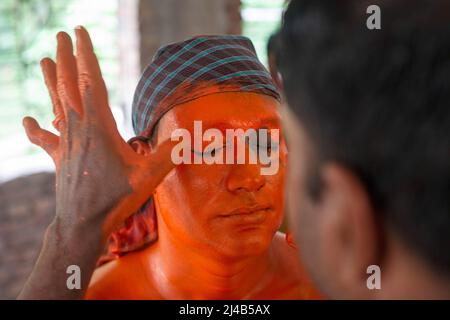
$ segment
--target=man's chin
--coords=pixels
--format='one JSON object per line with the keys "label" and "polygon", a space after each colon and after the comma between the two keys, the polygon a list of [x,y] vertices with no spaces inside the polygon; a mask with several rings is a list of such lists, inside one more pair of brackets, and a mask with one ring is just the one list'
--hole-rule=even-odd
{"label": "man's chin", "polygon": [[228,237],[227,241],[223,241],[227,244],[222,244],[220,250],[222,252],[226,255],[232,257],[243,257],[260,255],[269,249],[273,236],[267,229],[259,227],[252,227],[242,227],[239,231],[235,233],[233,237]]}

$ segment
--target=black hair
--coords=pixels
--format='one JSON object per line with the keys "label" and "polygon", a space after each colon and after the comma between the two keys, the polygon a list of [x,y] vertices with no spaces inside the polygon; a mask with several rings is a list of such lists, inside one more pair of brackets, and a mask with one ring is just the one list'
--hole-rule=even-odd
{"label": "black hair", "polygon": [[275,53],[277,46],[277,42],[279,41],[278,37],[280,36],[276,33],[272,34],[268,37],[266,49],[268,55],[271,54]]}
{"label": "black hair", "polygon": [[[279,34],[280,39],[276,51],[278,67],[282,75],[288,104],[307,131],[320,158],[340,163],[353,171],[364,183],[375,207],[383,221],[390,224],[408,246],[432,265],[450,274],[450,0],[406,0],[384,1],[344,0],[292,0],[287,8]],[[366,25],[367,7],[375,3],[381,10],[381,29],[369,30]]]}

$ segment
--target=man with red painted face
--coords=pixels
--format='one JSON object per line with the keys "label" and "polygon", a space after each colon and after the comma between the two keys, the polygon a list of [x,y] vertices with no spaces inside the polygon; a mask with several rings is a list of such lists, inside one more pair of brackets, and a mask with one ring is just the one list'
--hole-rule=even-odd
{"label": "man with red painted face", "polygon": [[[119,199],[119,209],[113,208],[106,218],[107,225],[99,220],[102,238],[92,240],[104,245],[107,236],[109,253],[100,260],[101,266],[95,271],[85,297],[89,299],[302,299],[319,297],[302,272],[293,244],[288,242],[285,235],[278,232],[284,213],[284,189],[287,151],[282,134],[277,134],[277,141],[269,134],[265,141],[260,138],[260,130],[280,132],[279,95],[268,73],[258,60],[252,44],[247,38],[239,36],[201,36],[167,46],[159,50],[138,84],[133,105],[133,124],[137,137],[126,144],[118,137],[106,145],[95,139],[102,134],[116,136],[117,132],[108,108],[104,88],[87,33],[83,28],[77,28],[77,58],[72,57],[70,38],[65,34],[59,34],[56,73],[54,63],[47,59],[43,61],[43,69],[55,108],[55,126],[61,133],[59,145],[67,144],[59,154],[52,153],[57,165],[57,174],[62,186],[73,181],[76,186],[84,187],[92,179],[102,177],[107,185],[109,177],[98,167],[110,162],[113,151],[123,155],[121,173],[133,190],[123,189],[124,195],[130,194],[130,200]],[[194,121],[201,121],[204,130],[216,129],[227,138],[226,130],[256,130],[256,140],[236,138],[230,151],[228,140],[214,150],[214,157],[223,157],[221,163],[196,163],[200,154],[204,160],[209,143],[194,141],[188,151],[193,163],[155,167],[155,158],[172,162],[167,153],[157,151],[168,145],[175,130],[184,129],[194,138]],[[277,164],[272,174],[264,175],[265,164],[248,162],[254,147],[258,153],[263,151],[275,155]],[[147,193],[144,206],[122,224],[120,218],[126,218],[125,209],[136,208],[133,198],[139,199]],[[229,162],[225,159],[237,157],[238,144],[243,141],[246,155],[245,163]],[[71,161],[82,171],[80,175],[64,175],[65,167]],[[33,141],[50,143],[50,139],[36,139],[33,130],[33,120],[27,119],[26,126]],[[76,224],[91,225],[93,219],[82,209]],[[111,123],[96,127],[102,116],[111,119]],[[79,135],[85,135],[93,140],[77,142]],[[102,109],[97,108],[92,97],[102,102]],[[142,177],[138,177],[140,170],[150,170]],[[57,239],[60,226],[55,224],[55,235]],[[128,164],[128,157],[137,162]],[[78,196],[89,197],[86,192]],[[78,70],[78,77],[72,73]]]}

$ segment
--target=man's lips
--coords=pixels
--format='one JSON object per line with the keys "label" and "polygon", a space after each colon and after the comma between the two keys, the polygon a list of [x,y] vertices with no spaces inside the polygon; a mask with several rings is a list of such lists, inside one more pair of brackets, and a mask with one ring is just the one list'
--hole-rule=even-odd
{"label": "man's lips", "polygon": [[224,221],[228,221],[233,223],[237,223],[239,225],[259,225],[265,221],[268,213],[273,208],[268,205],[256,205],[254,206],[249,206],[237,208],[227,213],[219,215],[219,218],[224,219]]}
{"label": "man's lips", "polygon": [[272,208],[268,205],[255,205],[253,206],[249,206],[237,208],[225,214],[221,214],[220,216],[225,217],[237,216],[242,215],[247,215],[261,211],[266,211]]}

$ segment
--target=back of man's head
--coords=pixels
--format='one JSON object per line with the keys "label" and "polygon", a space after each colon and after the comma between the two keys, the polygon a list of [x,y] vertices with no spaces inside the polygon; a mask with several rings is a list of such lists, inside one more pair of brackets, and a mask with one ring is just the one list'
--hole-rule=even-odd
{"label": "back of man's head", "polygon": [[[280,33],[281,44],[277,50],[278,66],[283,77],[285,92],[289,105],[312,140],[318,159],[340,163],[347,167],[363,181],[376,212],[385,224],[391,228],[408,248],[438,274],[450,276],[450,2],[442,0],[423,1],[413,0],[385,1],[337,0],[294,0],[289,4]],[[370,30],[366,23],[370,15],[366,11],[371,4],[377,4],[381,10],[381,29]]]}

